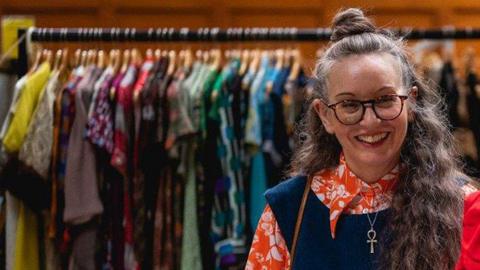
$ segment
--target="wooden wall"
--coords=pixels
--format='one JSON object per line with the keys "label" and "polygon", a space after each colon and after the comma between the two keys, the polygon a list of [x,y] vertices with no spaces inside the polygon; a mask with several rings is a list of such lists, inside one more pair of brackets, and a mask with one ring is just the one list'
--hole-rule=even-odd
{"label": "wooden wall", "polygon": [[[441,1],[395,0],[384,1],[376,0],[283,0],[279,1],[267,0],[233,0],[227,1],[213,0],[58,0],[0,0],[0,15],[15,14],[35,15],[38,27],[137,27],[141,28],[156,27],[188,27],[192,28],[205,27],[327,27],[333,15],[342,7],[362,7],[376,19],[377,24],[386,26],[439,27],[445,25],[480,27],[480,1],[474,0]],[[313,43],[299,45],[304,50],[307,58],[314,58],[314,49],[320,45]],[[479,42],[463,42],[457,42],[457,52],[472,44],[480,50]]]}

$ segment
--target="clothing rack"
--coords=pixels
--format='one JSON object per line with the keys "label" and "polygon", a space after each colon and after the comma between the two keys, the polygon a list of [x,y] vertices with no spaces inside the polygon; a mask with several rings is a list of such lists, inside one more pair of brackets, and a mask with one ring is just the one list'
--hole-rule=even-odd
{"label": "clothing rack", "polygon": [[[27,71],[28,67],[27,42],[160,42],[233,42],[282,41],[303,42],[324,41],[329,40],[332,32],[330,28],[255,28],[202,28],[196,29],[182,28],[178,29],[172,28],[151,28],[147,29],[125,28],[33,28],[29,30],[23,29],[18,30],[19,49],[18,70],[19,77],[24,75]],[[467,28],[457,29],[453,27],[444,27],[436,29],[421,29],[405,28],[391,29],[396,35],[410,40],[429,39],[441,40],[446,39],[480,39],[480,28]],[[27,34],[27,38],[20,38]]]}

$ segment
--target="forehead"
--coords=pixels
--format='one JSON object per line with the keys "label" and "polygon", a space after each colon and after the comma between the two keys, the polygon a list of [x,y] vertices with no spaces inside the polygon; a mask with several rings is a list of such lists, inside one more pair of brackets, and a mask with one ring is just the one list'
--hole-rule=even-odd
{"label": "forehead", "polygon": [[362,97],[366,97],[370,96],[381,89],[386,88],[400,89],[402,81],[401,70],[400,65],[396,59],[389,54],[366,54],[362,55],[351,55],[339,60],[334,63],[327,77],[328,87],[328,94],[330,98],[342,93],[349,93],[355,96]]}

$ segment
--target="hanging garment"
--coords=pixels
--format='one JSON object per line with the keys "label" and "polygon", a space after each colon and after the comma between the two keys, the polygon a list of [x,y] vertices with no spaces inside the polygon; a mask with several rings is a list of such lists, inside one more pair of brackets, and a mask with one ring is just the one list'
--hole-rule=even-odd
{"label": "hanging garment", "polygon": [[46,84],[50,74],[50,66],[48,62],[44,62],[32,75],[28,77],[21,95],[19,98],[15,113],[12,118],[11,123],[7,131],[3,140],[4,147],[8,153],[18,152],[22,144],[28,129],[28,127],[34,111],[38,102],[39,97]]}
{"label": "hanging garment", "polygon": [[153,245],[163,244],[156,241],[157,237],[154,224],[155,216],[155,209],[159,181],[157,181],[166,162],[166,158],[163,149],[163,138],[161,143],[157,141],[157,127],[159,114],[161,90],[168,63],[168,58],[164,57],[155,62],[142,90],[140,98],[141,110],[139,148],[139,179],[136,186],[136,192],[137,204],[142,204],[139,199],[143,200],[143,205],[137,205],[134,223],[134,230],[135,252],[140,265],[145,269],[152,269],[160,267],[152,261],[158,258],[157,248]]}
{"label": "hanging garment", "polygon": [[[26,79],[24,88],[16,106],[16,110],[9,127],[4,138],[3,143],[7,152],[12,153],[18,152],[23,142],[30,121],[37,105],[38,99],[47,82],[50,72],[50,68],[49,64],[45,62],[30,76]],[[16,232],[14,265],[13,269],[39,269],[40,265],[39,256],[39,249],[37,225],[37,218],[33,212],[22,202],[20,201],[17,227]],[[17,181],[22,182],[22,178],[11,177]],[[7,184],[7,186],[13,187],[14,182],[12,185]],[[26,262],[24,258],[30,258]],[[7,176],[4,180],[9,181]],[[28,194],[25,198],[29,198]]]}
{"label": "hanging garment", "polygon": [[52,150],[53,138],[53,111],[55,98],[63,85],[61,80],[59,70],[52,72],[47,85],[40,97],[39,103],[30,123],[24,142],[19,153],[19,159],[29,166],[33,168],[42,178],[47,179],[49,169]]}
{"label": "hanging garment", "polygon": [[238,74],[240,63],[238,59],[234,59],[228,65],[223,73],[224,77],[223,81],[218,80],[213,89],[213,94],[215,97],[215,101],[210,112],[212,116],[220,120],[218,144],[218,156],[222,164],[222,177],[217,180],[214,200],[216,201],[213,211],[213,216],[215,220],[212,225],[215,233],[215,250],[217,253],[216,267],[225,267],[238,264],[241,260],[238,256],[244,253],[245,244],[246,210],[245,200],[243,166],[243,161],[241,160],[240,141],[235,135],[235,120],[238,116],[234,110],[233,101],[239,102],[235,98],[235,92],[240,91],[243,76]]}
{"label": "hanging garment", "polygon": [[[476,74],[471,71],[467,76],[466,83],[468,88],[467,101],[467,107],[469,118],[469,127],[472,131],[474,136],[475,143],[477,151],[477,158],[475,166],[477,172],[480,172],[480,98],[477,93],[477,89],[478,81]],[[476,177],[480,176],[477,173]]]}
{"label": "hanging garment", "polygon": [[[19,200],[8,191],[5,192],[6,208],[6,257],[6,270],[12,270],[14,266],[15,251],[16,233],[19,209]],[[7,115],[5,117],[0,133],[0,170],[2,170],[3,166],[7,161],[7,155],[4,149],[2,141],[10,124],[12,117],[15,113],[16,105],[21,92],[24,88],[27,76],[24,76],[17,81],[13,90],[13,96],[9,108]]]}
{"label": "hanging garment", "polygon": [[183,82],[179,84],[180,92],[186,93],[181,101],[186,109],[187,116],[192,124],[192,134],[182,139],[181,143],[183,148],[180,156],[181,164],[178,169],[179,174],[184,176],[186,181],[185,185],[183,237],[181,263],[181,269],[185,269],[202,270],[202,265],[200,247],[200,241],[198,231],[197,202],[197,194],[196,185],[198,177],[195,156],[196,156],[197,144],[195,139],[192,135],[197,132],[196,117],[195,99],[198,85],[197,81],[201,75],[201,71],[202,67],[200,62],[195,62],[191,73]]}
{"label": "hanging garment", "polygon": [[442,68],[440,84],[439,83],[440,88],[440,92],[446,102],[449,121],[452,128],[456,128],[460,126],[460,121],[457,109],[457,105],[459,101],[459,95],[458,88],[453,66],[451,62],[446,62]]}
{"label": "hanging garment", "polygon": [[0,124],[4,123],[6,118],[9,113],[10,107],[14,99],[15,93],[14,88],[15,90],[16,79],[15,75],[10,73],[12,71],[2,69],[0,72],[0,89],[2,89],[0,95]]}
{"label": "hanging garment", "polygon": [[109,95],[114,76],[114,68],[108,67],[103,74],[99,84],[95,86],[99,88],[96,96],[93,97],[93,102],[91,106],[89,117],[87,125],[86,135],[92,143],[98,148],[105,151],[109,154],[111,154],[113,150],[113,110],[112,105],[109,100]]}
{"label": "hanging garment", "polygon": [[74,100],[76,88],[78,84],[83,77],[85,70],[82,65],[72,71],[67,82],[56,98],[55,102],[54,133],[52,149],[51,171],[52,191],[52,200],[50,212],[50,218],[49,237],[55,238],[57,247],[64,254],[67,252],[68,234],[65,230],[63,218],[65,196],[64,195],[64,186],[66,165],[67,159],[69,138],[75,112],[75,107]]}
{"label": "hanging garment", "polygon": [[261,216],[263,205],[265,205],[265,200],[262,195],[267,188],[267,175],[265,169],[265,163],[263,154],[260,148],[262,145],[262,136],[261,115],[259,110],[264,98],[264,91],[266,80],[266,75],[269,71],[270,60],[267,56],[263,56],[260,68],[253,81],[250,90],[250,104],[246,128],[245,143],[251,145],[253,149],[251,152],[252,159],[251,157],[250,200],[250,218],[251,228],[256,228],[257,222]]}
{"label": "hanging garment", "polygon": [[70,269],[91,269],[95,267],[94,254],[96,238],[96,226],[90,228],[84,224],[91,223],[97,224],[94,217],[102,213],[103,209],[102,203],[99,197],[96,158],[93,146],[85,136],[85,129],[88,118],[88,111],[93,93],[95,83],[101,75],[103,71],[95,66],[87,66],[83,79],[78,83],[74,98],[75,108],[75,114],[72,125],[69,139],[67,157],[64,188],[65,192],[65,205],[63,219],[71,227],[72,250],[70,258]]}
{"label": "hanging garment", "polygon": [[[203,177],[199,177],[197,182],[198,224],[200,232],[207,232],[211,231],[212,225],[212,213],[215,194],[215,184],[216,180],[221,178],[222,172],[220,161],[216,152],[211,150],[217,148],[217,138],[220,136],[217,123],[206,116],[210,110],[212,101],[211,97],[215,81],[219,75],[218,69],[212,66],[209,70],[202,87],[202,93],[200,109],[200,128],[201,140],[199,143],[198,155],[197,160],[199,160],[203,169]],[[204,269],[215,269],[215,260],[214,245],[210,234],[200,233],[200,239],[202,259]]]}
{"label": "hanging garment", "polygon": [[73,120],[68,146],[65,179],[65,206],[63,218],[66,223],[73,224],[81,224],[88,221],[103,211],[103,207],[98,194],[98,184],[95,153],[92,145],[85,137],[85,128],[87,121],[87,109],[90,102],[87,97],[89,91],[93,90],[93,85],[100,75],[102,71],[92,66],[87,68],[84,78],[78,83],[75,95],[75,116]]}
{"label": "hanging garment", "polygon": [[22,92],[25,87],[25,83],[27,79],[27,75],[22,77],[16,83],[13,91],[13,95],[12,100],[9,107],[8,112],[4,119],[0,132],[0,170],[7,161],[7,154],[3,144],[3,140],[6,134],[11,123],[11,121],[15,113],[17,106],[19,98]]}

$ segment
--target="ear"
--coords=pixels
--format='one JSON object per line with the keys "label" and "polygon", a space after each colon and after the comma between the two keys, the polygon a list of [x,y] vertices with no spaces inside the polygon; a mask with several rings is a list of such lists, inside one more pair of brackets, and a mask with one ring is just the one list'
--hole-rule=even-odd
{"label": "ear", "polygon": [[[414,86],[410,89],[409,96],[410,103],[415,103],[418,95],[418,90],[417,86]],[[413,112],[409,107],[408,112],[408,120],[409,122],[413,121],[414,117],[414,113]]]}
{"label": "ear", "polygon": [[323,125],[328,133],[329,133],[333,135],[334,133],[333,124],[331,116],[331,113],[329,116],[329,110],[330,110],[325,103],[321,100],[317,98],[312,103],[314,109],[321,120]]}

